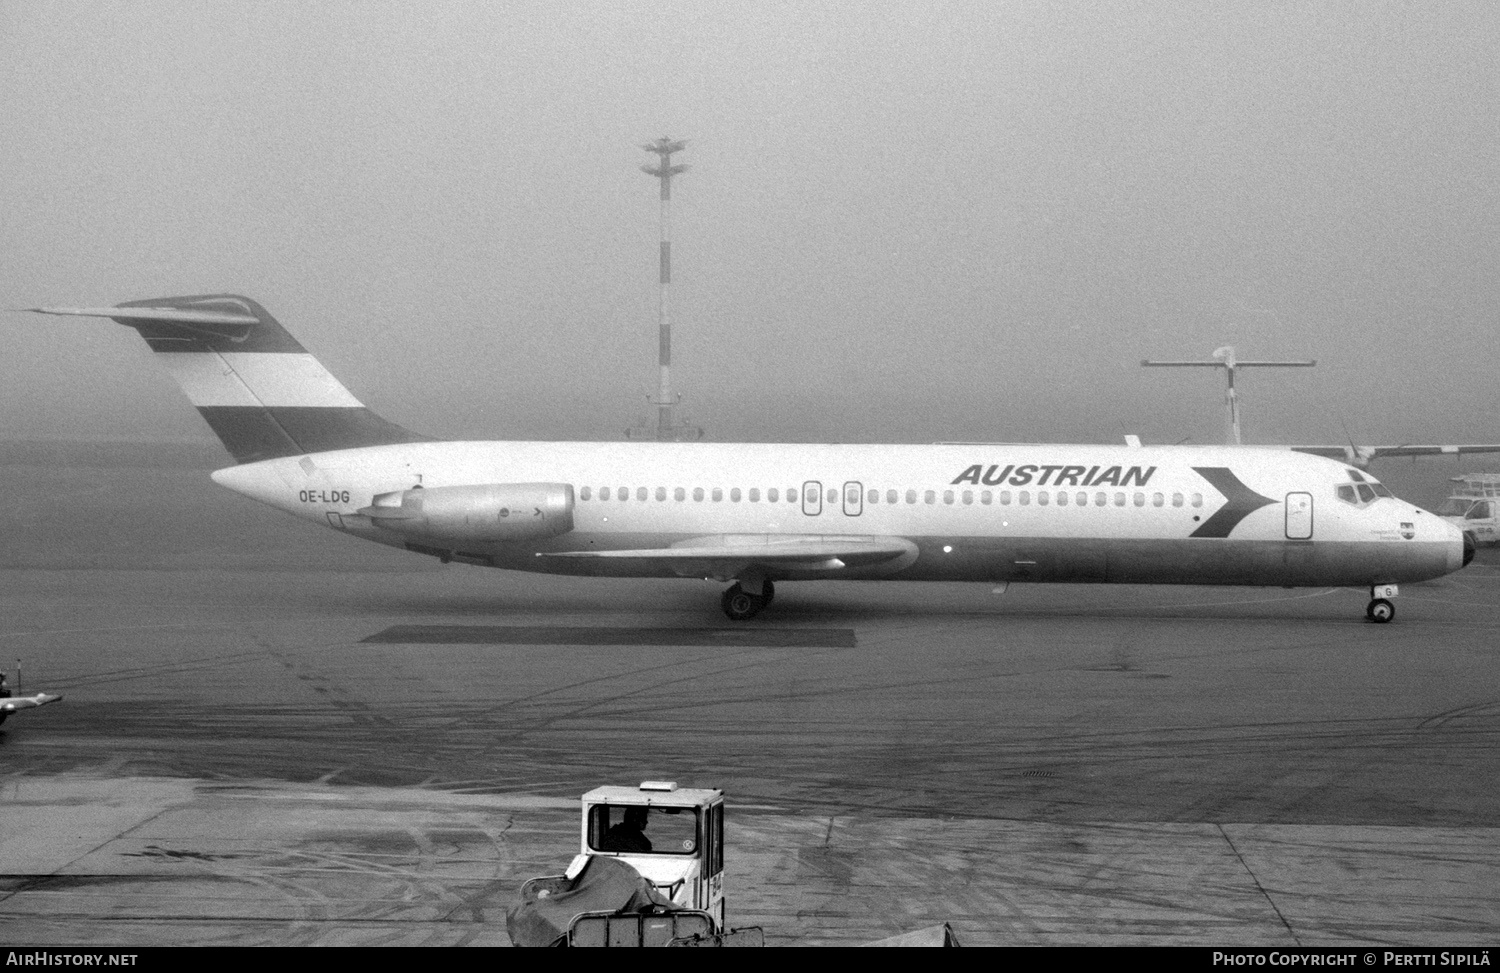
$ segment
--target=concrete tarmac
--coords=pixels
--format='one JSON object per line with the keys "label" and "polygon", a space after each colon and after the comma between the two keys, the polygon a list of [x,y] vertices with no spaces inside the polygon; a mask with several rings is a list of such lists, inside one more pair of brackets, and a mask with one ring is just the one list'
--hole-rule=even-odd
{"label": "concrete tarmac", "polygon": [[[948,920],[964,944],[1489,945],[1500,939],[1500,571],[1491,552],[1453,578],[1404,588],[1394,624],[1367,624],[1362,592],[1321,590],[1015,586],[999,597],[981,585],[787,584],[751,629],[841,633],[830,638],[746,636],[717,612],[718,586],[702,583],[559,579],[449,566],[304,527],[198,484],[199,471],[43,470],[35,480],[75,491],[66,546],[35,525],[17,531],[0,559],[0,662],[22,659],[24,689],[64,692],[64,702],[15,716],[0,729],[0,942],[36,944],[318,943],[504,944],[504,911],[524,878],[560,871],[578,845],[577,796],[594,785],[664,778],[727,790],[729,805],[726,891],[732,924],[763,926],[771,944],[855,943]],[[479,642],[456,630],[472,625],[502,634]],[[620,631],[658,630],[630,645]]]}

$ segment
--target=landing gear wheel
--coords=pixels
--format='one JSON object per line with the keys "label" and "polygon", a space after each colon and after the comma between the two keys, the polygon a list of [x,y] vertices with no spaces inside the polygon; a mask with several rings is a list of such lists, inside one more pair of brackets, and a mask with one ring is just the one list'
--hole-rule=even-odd
{"label": "landing gear wheel", "polygon": [[743,590],[740,584],[736,583],[723,593],[721,604],[723,611],[733,621],[743,621],[752,618],[764,608],[769,599],[764,596],[753,595]]}
{"label": "landing gear wheel", "polygon": [[1368,604],[1366,612],[1367,618],[1373,622],[1380,623],[1388,623],[1394,618],[1395,610],[1393,603],[1385,599],[1374,599]]}

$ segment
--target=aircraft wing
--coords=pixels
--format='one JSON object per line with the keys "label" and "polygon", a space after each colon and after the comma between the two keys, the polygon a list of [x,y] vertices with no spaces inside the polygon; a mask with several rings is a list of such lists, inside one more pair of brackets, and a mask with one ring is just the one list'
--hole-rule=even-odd
{"label": "aircraft wing", "polygon": [[1374,460],[1388,457],[1450,455],[1456,456],[1470,454],[1500,452],[1500,444],[1427,445],[1423,444],[1406,444],[1395,446],[1293,446],[1289,448],[1295,451],[1342,460],[1362,468]]}
{"label": "aircraft wing", "polygon": [[543,552],[538,557],[616,559],[656,565],[686,576],[707,575],[728,577],[749,567],[804,571],[811,570],[836,571],[848,568],[869,566],[916,553],[917,547],[912,541],[898,537],[821,535],[711,535],[679,542],[667,547],[630,550]]}
{"label": "aircraft wing", "polygon": [[30,696],[17,696],[0,698],[0,713],[8,714],[19,710],[39,707],[62,699],[62,695],[41,693]]}

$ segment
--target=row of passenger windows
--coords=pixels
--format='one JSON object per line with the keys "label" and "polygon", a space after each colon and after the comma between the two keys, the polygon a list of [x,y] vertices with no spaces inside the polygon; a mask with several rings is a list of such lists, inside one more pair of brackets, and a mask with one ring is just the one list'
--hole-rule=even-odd
{"label": "row of passenger windows", "polygon": [[[1077,506],[1126,506],[1130,503],[1139,508],[1147,505],[1201,508],[1204,502],[1201,494],[1166,493],[1086,491],[966,490],[943,490],[940,501],[945,505],[978,503],[985,505],[999,504]],[[596,491],[585,485],[578,493],[581,501],[630,501],[668,501],[669,488],[635,487],[601,487]],[[909,489],[905,491],[868,489],[862,500],[868,505],[905,503],[934,505],[939,502],[939,491]],[[762,502],[763,492],[760,488],[731,488],[726,492],[729,502]],[[698,488],[691,489],[692,501],[724,502],[726,494],[724,488]],[[782,502],[783,492],[777,488],[764,489],[764,501],[770,503]],[[819,504],[819,488],[809,486],[801,499],[810,504]],[[688,500],[689,491],[682,486],[670,490],[670,499],[680,502]],[[845,506],[857,506],[861,499],[858,489],[850,486]],[[791,487],[784,491],[785,503],[799,503],[799,488]],[[825,498],[830,504],[839,502],[840,490],[829,487]]]}

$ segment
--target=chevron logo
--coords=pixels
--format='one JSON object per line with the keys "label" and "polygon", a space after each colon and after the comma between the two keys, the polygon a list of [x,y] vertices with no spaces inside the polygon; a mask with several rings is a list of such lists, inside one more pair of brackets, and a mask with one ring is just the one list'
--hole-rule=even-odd
{"label": "chevron logo", "polygon": [[1227,538],[1233,529],[1249,514],[1263,507],[1278,502],[1255,492],[1242,483],[1230,469],[1221,467],[1194,467],[1193,469],[1225,497],[1226,503],[1189,536],[1196,538]]}

